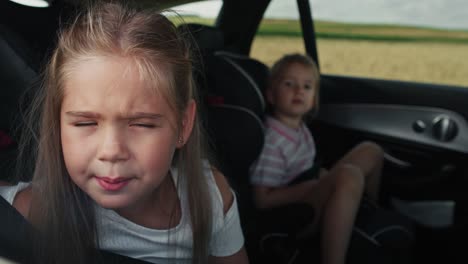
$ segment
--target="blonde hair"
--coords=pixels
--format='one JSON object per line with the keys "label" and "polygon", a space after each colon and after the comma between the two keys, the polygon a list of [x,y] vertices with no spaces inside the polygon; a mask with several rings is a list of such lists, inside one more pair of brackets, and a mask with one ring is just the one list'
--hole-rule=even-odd
{"label": "blonde hair", "polygon": [[[147,10],[137,10],[114,3],[102,3],[93,6],[79,16],[61,32],[58,43],[45,72],[45,79],[41,94],[37,96],[36,108],[41,107],[36,165],[33,177],[33,196],[30,213],[31,220],[40,231],[40,240],[47,243],[37,243],[36,261],[47,263],[88,263],[98,256],[95,248],[99,247],[96,226],[95,214],[92,199],[73,183],[65,167],[60,138],[60,111],[64,93],[64,82],[69,74],[73,74],[73,66],[82,60],[90,57],[105,56],[119,56],[131,59],[141,78],[167,100],[176,117],[178,129],[182,127],[182,117],[190,99],[196,99],[196,94],[192,72],[192,62],[189,42],[177,33],[176,27],[165,17],[158,12]],[[200,122],[196,118],[192,133],[187,142],[175,155],[173,165],[177,167],[180,175],[191,175],[184,179],[187,185],[190,216],[193,235],[193,263],[206,263],[208,258],[208,248],[210,243],[212,214],[208,185],[203,174],[202,158],[205,158]]]}
{"label": "blonde hair", "polygon": [[270,71],[270,74],[268,82],[268,89],[272,89],[275,83],[279,81],[283,76],[285,72],[292,64],[297,63],[307,68],[310,68],[312,72],[312,77],[314,81],[314,88],[316,92],[315,97],[314,108],[311,114],[314,115],[318,112],[319,104],[320,80],[320,75],[317,64],[311,57],[297,53],[285,55],[275,62]]}

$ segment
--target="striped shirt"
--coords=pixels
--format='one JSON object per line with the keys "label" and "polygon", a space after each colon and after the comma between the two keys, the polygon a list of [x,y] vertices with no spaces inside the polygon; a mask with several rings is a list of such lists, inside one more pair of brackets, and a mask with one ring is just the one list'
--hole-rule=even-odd
{"label": "striped shirt", "polygon": [[286,185],[296,178],[299,174],[313,166],[316,153],[315,143],[309,130],[303,122],[298,129],[293,129],[285,125],[278,120],[267,116],[265,124],[266,129],[264,146],[259,157],[250,168],[250,182],[255,185],[274,187],[282,186]]}

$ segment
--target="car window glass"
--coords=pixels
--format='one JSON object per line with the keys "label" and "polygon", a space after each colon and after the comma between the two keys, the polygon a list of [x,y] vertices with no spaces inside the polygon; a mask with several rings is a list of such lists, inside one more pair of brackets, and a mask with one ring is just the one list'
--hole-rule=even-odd
{"label": "car window glass", "polygon": [[171,21],[178,25],[182,23],[195,23],[212,26],[215,24],[216,18],[221,8],[222,4],[222,0],[208,0],[206,1],[200,1],[182,5],[171,7],[170,11],[165,13],[170,17]]}
{"label": "car window glass", "polygon": [[250,54],[250,56],[270,66],[283,55],[289,53],[304,53],[305,50],[299,18],[299,14],[296,3],[295,1],[285,0],[272,0],[266,11],[263,19],[260,24],[253,42]]}
{"label": "car window glass", "polygon": [[321,73],[385,79],[411,81],[430,83],[468,86],[468,28],[468,16],[461,14],[468,9],[468,2],[455,0],[441,1],[432,0],[426,1],[387,1],[359,0],[355,1],[337,0],[324,1],[312,0],[311,4],[315,27],[318,38],[317,42]]}
{"label": "car window glass", "polygon": [[[350,1],[344,0],[310,0],[317,39],[317,49],[321,72],[326,74],[441,84],[468,86],[468,17],[465,12],[468,8],[468,1],[449,0],[407,1],[403,0],[387,1],[363,0]],[[296,1],[272,0],[252,46],[251,56],[264,62],[268,65],[285,53],[305,51],[303,41],[299,36],[300,28]]]}

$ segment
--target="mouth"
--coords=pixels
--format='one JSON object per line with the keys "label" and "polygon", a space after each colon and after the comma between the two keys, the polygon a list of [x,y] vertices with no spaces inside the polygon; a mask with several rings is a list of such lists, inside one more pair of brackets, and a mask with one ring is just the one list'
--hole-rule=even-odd
{"label": "mouth", "polygon": [[118,191],[125,187],[129,182],[130,182],[131,178],[119,177],[115,178],[109,177],[103,177],[95,176],[95,178],[100,186],[105,190],[108,191]]}
{"label": "mouth", "polygon": [[303,102],[303,100],[299,99],[293,99],[292,102],[294,104],[302,104]]}

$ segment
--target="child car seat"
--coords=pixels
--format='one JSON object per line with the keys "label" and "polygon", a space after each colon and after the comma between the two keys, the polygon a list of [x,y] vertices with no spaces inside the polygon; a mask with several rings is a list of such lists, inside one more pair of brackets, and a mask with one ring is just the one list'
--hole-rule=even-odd
{"label": "child car seat", "polygon": [[[414,233],[413,223],[407,218],[395,212],[378,207],[364,200],[361,204],[352,237],[348,257],[348,263],[408,263],[410,260],[412,246],[414,242]],[[257,228],[258,233],[261,237],[256,237],[260,242],[260,247],[266,245],[265,238],[281,238],[275,241],[283,241],[283,245],[279,247],[277,245],[265,250],[263,256],[272,261],[282,261],[285,263],[308,263],[313,259],[319,258],[319,250],[311,251],[312,244],[307,244],[307,249],[301,249],[302,245],[298,244],[294,245],[297,241],[286,236],[281,230],[281,221],[275,221],[271,216],[276,214],[271,210],[266,212],[257,212],[256,216],[264,228]],[[243,55],[236,54],[224,51],[217,51],[216,55],[223,57],[235,64],[244,74],[249,75],[263,95],[267,86],[267,82],[269,71],[267,66],[256,60]],[[310,214],[298,214],[297,224],[313,217],[313,212]],[[298,204],[295,209],[302,210],[312,210],[306,206]],[[307,243],[315,243],[316,247],[319,248],[318,235],[315,240],[309,241]],[[284,210],[280,209],[276,211],[284,214]],[[294,251],[295,247],[300,251]]]}
{"label": "child car seat", "polygon": [[224,36],[220,30],[214,27],[204,25],[188,23],[179,26],[180,31],[193,36],[194,40],[199,48],[198,52],[195,52],[196,63],[195,76],[197,80],[202,98],[206,101],[220,103],[220,99],[225,104],[243,107],[251,111],[262,119],[265,108],[265,104],[261,90],[258,86],[258,80],[253,79],[252,76],[257,76],[247,72],[244,69],[235,59],[228,56],[221,52],[224,47]]}
{"label": "child car seat", "polygon": [[265,96],[265,90],[268,84],[269,71],[269,67],[263,63],[253,58],[243,55],[227,51],[217,51],[216,55],[223,58],[229,62],[244,75],[246,79],[251,79],[251,84],[257,92],[262,98],[260,98],[261,104],[265,110],[266,104],[264,100]]}
{"label": "child car seat", "polygon": [[254,80],[237,64],[216,53],[222,49],[224,44],[222,32],[213,27],[196,24],[185,24],[178,27],[183,32],[190,32],[199,47],[200,61],[197,65],[201,71],[196,70],[196,76],[203,106],[203,117],[210,136],[211,144],[219,161],[220,168],[236,189],[242,189],[248,185],[248,170],[251,164],[259,154],[263,143],[263,127],[261,117],[264,110],[263,98]]}
{"label": "child car seat", "polygon": [[[200,49],[202,64],[198,66],[203,71],[196,71],[199,89],[202,96],[201,100],[204,105],[202,109],[202,116],[208,135],[208,139],[216,161],[214,165],[220,169],[227,178],[235,192],[239,207],[240,216],[244,234],[246,239],[246,247],[251,260],[254,258],[256,241],[252,238],[256,232],[256,227],[260,225],[253,202],[249,181],[249,167],[258,156],[263,146],[264,134],[263,124],[260,116],[263,114],[264,108],[263,98],[256,87],[254,87],[255,83],[249,75],[235,63],[215,53],[223,49],[222,33],[215,28],[207,26],[189,24],[182,27],[186,29],[193,29],[192,34]],[[207,39],[217,41],[218,43],[211,41],[208,45],[203,41]],[[211,33],[215,36],[210,37]]]}
{"label": "child car seat", "polygon": [[[264,138],[262,120],[265,109],[263,93],[267,85],[268,67],[260,62],[246,56],[223,51],[223,43],[211,43],[204,49],[204,40],[211,39],[218,40],[222,33],[217,32],[216,28],[199,25],[190,25],[196,29],[192,34],[200,47],[203,71],[199,72],[202,76],[198,78],[200,88],[203,92],[203,100],[206,104],[206,125],[214,152],[219,162],[218,166],[228,179],[237,195],[242,225],[246,240],[246,247],[251,260],[265,261],[265,255],[270,255],[269,259],[277,263],[299,263],[310,261],[310,255],[303,259],[286,250],[295,249],[294,241],[287,237],[282,241],[288,244],[282,244],[283,252],[279,253],[274,247],[261,250],[263,238],[276,237],[282,237],[280,229],[275,233],[275,219],[270,218],[271,214],[256,210],[253,203],[251,187],[249,181],[249,167],[256,160],[263,146]],[[367,216],[362,217],[368,221],[359,220],[362,225],[355,229],[352,242],[351,256],[359,263],[367,263],[363,259],[365,251],[380,252],[386,252],[386,254],[376,254],[368,261],[385,261],[394,258],[392,245],[407,245],[412,238],[412,234],[405,219],[394,218],[380,210],[363,210]],[[382,215],[392,220],[388,222],[382,221]],[[216,37],[208,37],[212,33]]]}

